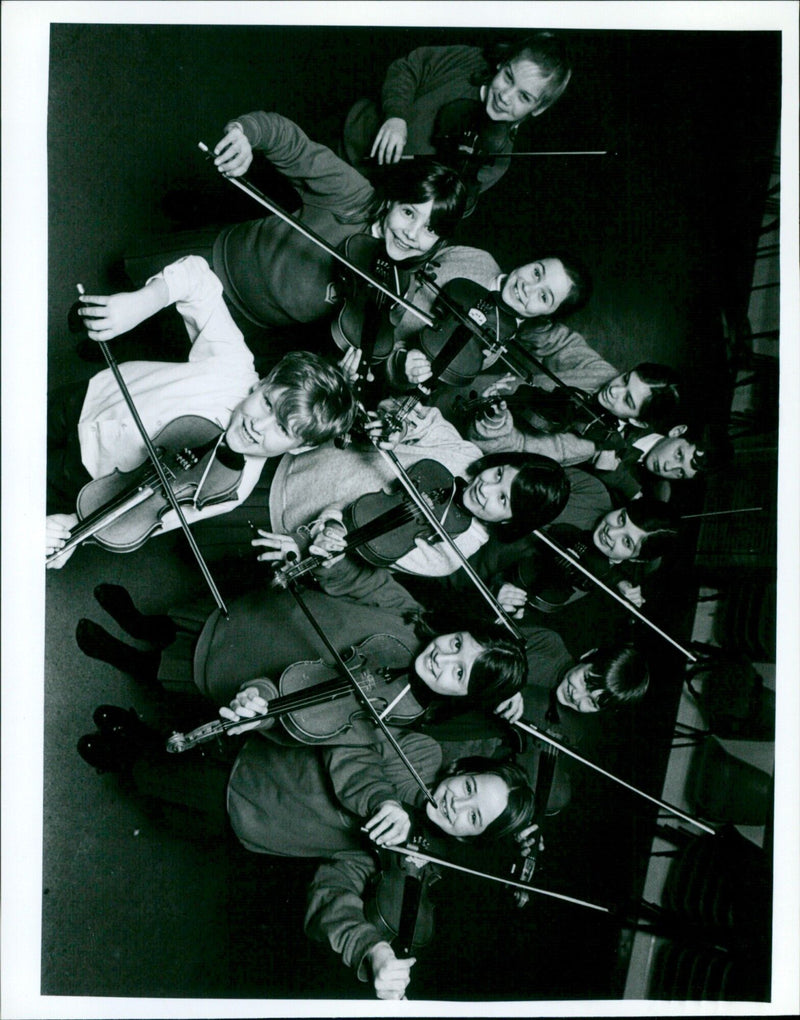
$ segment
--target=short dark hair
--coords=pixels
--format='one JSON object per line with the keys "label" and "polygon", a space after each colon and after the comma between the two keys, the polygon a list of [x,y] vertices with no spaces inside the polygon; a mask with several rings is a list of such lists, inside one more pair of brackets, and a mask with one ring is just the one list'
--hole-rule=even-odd
{"label": "short dark hair", "polygon": [[645,533],[639,553],[633,561],[650,561],[664,555],[675,542],[679,534],[679,519],[677,513],[665,503],[650,497],[644,497],[628,502],[624,508],[631,521]]}
{"label": "short dark hair", "polygon": [[569,498],[570,485],[564,468],[549,457],[532,453],[510,453],[489,454],[472,463],[468,469],[468,477],[473,478],[488,468],[504,465],[515,467],[518,471],[510,490],[511,520],[496,526],[490,526],[492,533],[505,542],[511,542],[554,520],[562,511]]}
{"label": "short dark hair", "polygon": [[391,164],[375,175],[375,194],[368,214],[371,222],[381,221],[394,203],[423,204],[430,200],[433,204],[430,220],[430,226],[440,239],[425,256],[426,260],[453,234],[465,211],[467,196],[467,190],[459,174],[454,170],[432,159],[416,159],[408,163]]}
{"label": "short dark hair", "polygon": [[494,775],[504,781],[509,791],[508,802],[503,812],[479,836],[470,837],[469,844],[493,843],[520,832],[532,823],[534,814],[534,793],[529,784],[527,775],[521,766],[509,761],[504,762],[480,756],[468,756],[454,761],[440,773],[439,779],[465,774]]}
{"label": "short dark hair", "polygon": [[590,671],[585,679],[587,690],[596,695],[595,702],[600,710],[614,709],[637,702],[644,696],[649,684],[649,673],[645,659],[640,652],[631,645],[624,645],[615,647],[604,647],[587,654],[583,659],[590,664]]}
{"label": "short dark hair", "polygon": [[729,466],[733,458],[733,448],[727,433],[712,429],[710,426],[700,427],[696,425],[690,425],[683,437],[688,443],[695,446],[695,452],[690,465],[697,474],[711,475]]}
{"label": "short dark hair", "polygon": [[636,372],[640,379],[652,389],[651,394],[643,403],[638,416],[644,418],[648,425],[656,427],[663,424],[664,420],[673,419],[680,407],[679,376],[672,368],[658,363],[642,362],[630,370]]}

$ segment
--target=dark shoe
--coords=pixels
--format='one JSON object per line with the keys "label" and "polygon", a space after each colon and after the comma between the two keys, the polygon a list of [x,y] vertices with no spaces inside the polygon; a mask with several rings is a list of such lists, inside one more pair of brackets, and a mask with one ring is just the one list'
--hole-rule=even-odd
{"label": "dark shoe", "polygon": [[104,583],[95,586],[94,595],[98,603],[126,633],[135,638],[149,642],[159,648],[166,648],[175,638],[175,625],[168,615],[145,615],[136,608],[128,591],[123,586]]}
{"label": "dark shoe", "polygon": [[138,757],[139,749],[137,745],[125,736],[119,733],[97,733],[85,735],[79,738],[77,745],[78,752],[83,759],[100,773],[109,772],[121,773],[130,771]]}
{"label": "dark shoe", "polygon": [[118,640],[93,621],[86,619],[80,619],[76,629],[76,640],[79,647],[86,655],[101,660],[130,675],[139,682],[152,684],[156,681],[160,656],[158,652],[142,652]]}
{"label": "dark shoe", "polygon": [[124,736],[134,740],[141,736],[143,725],[135,710],[127,710],[111,705],[100,705],[94,710],[93,721],[101,734],[107,734],[120,733]]}

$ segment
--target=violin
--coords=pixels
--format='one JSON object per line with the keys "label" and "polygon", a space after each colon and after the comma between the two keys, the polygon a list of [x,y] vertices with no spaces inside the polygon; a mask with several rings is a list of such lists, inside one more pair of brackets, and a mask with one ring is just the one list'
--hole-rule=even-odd
{"label": "violin", "polygon": [[432,140],[438,159],[458,172],[468,187],[477,185],[479,171],[482,165],[493,162],[498,156],[508,155],[512,149],[517,126],[506,122],[492,120],[487,116],[484,105],[480,100],[458,99],[443,105],[437,113],[432,135]]}
{"label": "violin", "polygon": [[392,855],[380,872],[365,906],[366,917],[396,949],[401,958],[406,958],[430,943],[434,934],[434,913],[428,889],[440,876],[437,870],[425,861],[413,856],[413,849],[425,849],[425,841],[418,839],[408,843],[412,856]]}
{"label": "violin", "polygon": [[[130,552],[139,548],[160,528],[163,517],[172,507],[152,463],[148,462],[129,472],[115,471],[87,483],[79,493],[76,506],[79,522],[65,546],[48,558],[48,562],[75,546],[89,540],[112,552]],[[220,442],[223,430],[213,422],[198,416],[187,415],[173,420],[154,437],[157,453],[172,493],[179,504],[195,504],[199,508],[230,499],[237,491],[244,466],[244,456],[230,450]]]}
{"label": "violin", "polygon": [[394,328],[388,314],[394,304],[386,294],[386,290],[395,290],[399,297],[407,291],[412,272],[388,257],[383,239],[360,233],[347,237],[340,248],[350,264],[354,265],[384,285],[385,291],[379,291],[365,285],[360,279],[342,267],[340,275],[344,300],[337,317],[331,324],[332,336],[339,349],[345,352],[352,347],[364,351],[363,361],[384,361],[391,352],[394,344]]}
{"label": "violin", "polygon": [[[381,491],[363,495],[345,509],[343,517],[347,532],[346,552],[357,550],[364,560],[374,566],[388,567],[414,548],[416,539],[423,536],[433,537],[417,503],[401,490],[390,494]],[[454,537],[466,531],[473,518],[456,500],[457,489],[455,477],[442,465],[433,460],[421,460],[408,469],[409,477],[449,535]],[[322,556],[312,555],[287,564],[278,571],[273,583],[282,587],[317,568],[326,558]]]}
{"label": "violin", "polygon": [[[532,823],[541,829],[546,813],[555,774],[558,748],[546,743],[540,754],[534,791],[534,810]],[[540,839],[538,833],[534,837],[534,843],[528,852],[523,856],[517,874],[517,863],[512,864],[511,873],[519,883],[529,884],[532,880],[541,850]],[[530,899],[528,891],[517,889],[514,894],[518,907],[524,907]]]}
{"label": "violin", "polygon": [[[234,728],[256,720],[263,726],[278,719],[291,736],[305,744],[326,743],[338,737],[369,717],[357,696],[354,685],[333,666],[320,660],[296,662],[285,669],[277,684],[262,680],[268,687],[268,708],[262,715],[234,721],[218,719],[203,725],[188,733],[172,733],[165,748],[171,753],[180,753],[213,739]],[[359,690],[385,721],[397,725],[408,725],[421,716],[424,710],[411,692],[407,679],[407,672],[414,653],[398,639],[386,633],[370,637],[349,651],[346,664],[357,680]]]}
{"label": "violin", "polygon": [[513,394],[478,397],[462,402],[458,408],[459,414],[483,414],[490,418],[501,399],[511,412],[516,423],[521,423],[531,431],[548,435],[570,432],[593,442],[598,449],[623,450],[627,444],[620,427],[620,419],[599,406],[594,406],[591,396],[571,387],[563,386],[552,391],[522,383]]}
{"label": "violin", "polygon": [[[438,320],[433,327],[425,327],[419,334],[420,349],[430,361],[434,379],[440,384],[459,386],[469,384],[481,370],[487,353],[492,353],[517,331],[516,318],[500,304],[498,292],[488,290],[472,280],[457,278],[446,282],[438,291],[433,311],[438,314]],[[432,279],[426,275],[425,282],[435,287]]]}
{"label": "violin", "polygon": [[430,362],[432,375],[426,382],[418,385],[415,392],[401,401],[396,410],[384,415],[390,431],[400,429],[408,416],[420,402],[428,400],[432,392],[441,385],[460,386],[468,385],[482,370],[486,356],[505,346],[517,330],[516,318],[499,302],[499,293],[485,288],[471,280],[456,278],[447,282],[440,288],[429,274],[423,274],[424,283],[438,291],[433,309],[438,321],[431,327],[425,327],[418,336],[418,347]]}

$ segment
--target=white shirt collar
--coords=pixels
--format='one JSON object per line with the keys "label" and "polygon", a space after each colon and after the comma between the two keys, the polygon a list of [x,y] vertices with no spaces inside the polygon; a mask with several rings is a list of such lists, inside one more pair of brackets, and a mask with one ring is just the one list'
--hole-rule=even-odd
{"label": "white shirt collar", "polygon": [[643,460],[654,446],[664,437],[658,433],[650,433],[637,440],[632,444],[636,449],[641,451],[641,455],[639,461]]}

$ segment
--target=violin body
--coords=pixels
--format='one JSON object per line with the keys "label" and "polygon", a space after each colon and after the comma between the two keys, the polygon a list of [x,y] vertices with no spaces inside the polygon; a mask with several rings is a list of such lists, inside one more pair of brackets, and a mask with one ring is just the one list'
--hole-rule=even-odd
{"label": "violin body", "polygon": [[513,415],[515,422],[539,433],[552,434],[571,432],[595,443],[598,448],[617,449],[625,445],[619,429],[620,420],[601,408],[588,408],[585,403],[592,399],[589,395],[565,386],[552,391],[522,383],[514,393],[507,396],[488,398],[473,405],[485,411],[502,398]]}
{"label": "violin body", "polygon": [[[129,472],[114,471],[85,485],[77,498],[77,513],[81,523],[73,531],[73,538],[80,540],[81,535],[88,533],[94,542],[113,552],[129,552],[140,548],[152,534],[160,528],[162,518],[172,507],[162,491],[150,461]],[[177,500],[184,505],[194,500],[199,484],[203,482],[203,498],[197,500],[200,507],[228,499],[236,492],[241,478],[244,458],[227,450],[227,464],[215,456],[217,441],[222,431],[215,423],[197,416],[183,416],[166,425],[154,439],[160,458]],[[130,507],[117,516],[117,509],[124,503]]]}
{"label": "violin body", "polygon": [[[389,566],[413,549],[417,538],[430,536],[430,527],[406,493],[401,490],[391,494],[380,492],[366,494],[347,507],[343,516],[349,539],[354,531],[360,532],[383,519],[388,523],[402,516],[404,521],[388,530],[360,543],[357,548],[361,557],[374,566]],[[462,534],[469,526],[473,517],[455,501],[455,478],[443,465],[431,460],[422,460],[408,469],[407,474],[451,537]],[[397,515],[397,510],[406,511]]]}
{"label": "violin body", "polygon": [[[398,639],[386,634],[378,634],[368,638],[354,649],[347,665],[357,678],[361,689],[380,714],[407,686],[407,670],[414,653]],[[310,744],[327,742],[343,734],[360,720],[370,720],[348,680],[348,695],[326,704],[299,708],[281,716],[283,727],[297,740]],[[296,663],[288,667],[280,677],[279,688],[282,699],[312,691],[315,686],[340,675],[335,667],[318,660]],[[383,719],[387,722],[397,725],[406,725],[423,715],[424,709],[407,689],[402,698]],[[399,677],[393,671],[403,671]]]}
{"label": "violin body", "polygon": [[[394,327],[388,315],[393,305],[387,296],[343,267],[340,276],[344,293],[344,300],[338,315],[331,323],[331,334],[337,346],[345,353],[350,347],[364,351],[363,361],[384,362],[394,347]],[[410,281],[410,273],[388,257],[383,239],[359,233],[347,237],[340,248],[349,261],[389,289],[397,291],[399,296],[404,295]]]}
{"label": "violin body", "polygon": [[440,877],[433,866],[425,862],[417,863],[414,858],[403,855],[390,854],[375,883],[365,909],[366,917],[396,949],[402,959],[431,943],[434,933],[434,912],[428,889],[429,885]]}
{"label": "violin body", "polygon": [[[499,305],[496,299],[497,292],[490,291],[471,280],[457,278],[444,283],[433,309],[439,318],[436,327],[425,327],[419,335],[419,346],[430,362],[435,383],[456,386],[468,385],[482,369],[486,353],[491,353],[517,330],[516,318]],[[463,322],[463,318],[469,319],[473,328]]]}
{"label": "violin body", "polygon": [[[354,726],[370,718],[348,678],[342,676],[336,667],[319,660],[292,663],[282,674],[277,686],[262,677],[258,682],[267,687],[268,710],[258,718],[259,728],[265,728],[278,719],[292,737],[305,744],[323,744],[341,736]],[[395,701],[384,717],[387,723],[401,726],[410,724],[423,714],[424,709],[408,688],[407,673],[414,653],[396,637],[377,633],[351,649],[346,664],[359,682],[360,689],[380,714]],[[230,729],[248,723],[247,718],[234,722],[218,719],[205,724],[186,734],[174,732],[167,742],[168,752],[179,753],[215,738]]]}
{"label": "violin body", "polygon": [[[366,493],[344,509],[343,520],[348,532],[345,552],[357,551],[372,566],[388,567],[414,548],[416,537],[431,536],[430,527],[419,507],[403,490],[390,493],[382,492]],[[468,529],[473,517],[455,500],[456,486],[454,477],[444,466],[435,461],[421,460],[407,470],[407,475],[449,535],[454,538]],[[324,556],[310,555],[299,561],[286,564],[274,576],[273,585],[283,587],[314,570],[324,562]]]}
{"label": "violin body", "polygon": [[482,167],[512,150],[516,126],[503,121],[493,121],[487,116],[484,104],[478,100],[458,99],[445,104],[438,111],[433,129],[432,142],[440,161],[458,172],[467,186],[474,189],[478,182],[478,174]]}

